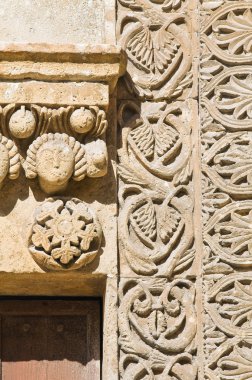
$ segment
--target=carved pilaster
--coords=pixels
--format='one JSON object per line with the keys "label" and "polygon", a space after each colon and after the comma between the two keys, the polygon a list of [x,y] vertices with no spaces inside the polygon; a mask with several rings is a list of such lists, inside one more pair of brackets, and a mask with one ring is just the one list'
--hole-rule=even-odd
{"label": "carved pilaster", "polygon": [[197,331],[198,327],[199,297],[196,284],[199,278],[200,262],[200,247],[197,234],[198,200],[199,187],[197,162],[198,158],[198,135],[197,100],[197,79],[195,75],[197,60],[196,25],[195,18],[197,9],[193,1],[176,1],[154,2],[148,1],[118,1],[118,38],[128,56],[127,74],[120,80],[118,95],[118,121],[121,133],[119,140],[119,216],[118,220],[120,277],[118,322],[119,326],[120,362],[120,378],[124,380],[138,379],[166,379],[170,378],[196,380],[199,372]]}
{"label": "carved pilaster", "polygon": [[251,67],[252,5],[251,1],[230,1],[210,2],[206,0],[202,2],[201,21],[202,25],[201,42],[202,53],[201,58],[201,126],[203,189],[203,210],[204,216],[203,235],[205,248],[203,273],[205,300],[204,338],[205,342],[205,379],[218,380],[251,378],[251,304],[252,300],[251,283],[252,258],[251,241],[251,147],[252,140],[251,129]]}

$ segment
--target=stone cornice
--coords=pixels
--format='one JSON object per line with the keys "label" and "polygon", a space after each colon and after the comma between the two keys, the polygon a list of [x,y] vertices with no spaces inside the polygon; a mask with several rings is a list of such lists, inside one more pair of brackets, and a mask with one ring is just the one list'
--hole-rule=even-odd
{"label": "stone cornice", "polygon": [[[54,82],[62,81],[67,82],[101,82],[108,85],[110,94],[114,89],[119,76],[123,75],[126,65],[126,61],[125,56],[120,47],[104,44],[94,46],[81,44],[71,44],[67,45],[53,44],[35,44],[31,43],[25,44],[12,44],[0,43],[0,80],[17,81],[32,80]],[[7,103],[4,99],[0,102]]]}

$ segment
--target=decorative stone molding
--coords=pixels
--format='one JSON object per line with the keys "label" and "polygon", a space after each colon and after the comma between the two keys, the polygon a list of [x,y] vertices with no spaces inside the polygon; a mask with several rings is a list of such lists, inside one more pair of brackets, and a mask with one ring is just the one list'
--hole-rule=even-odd
{"label": "decorative stone molding", "polygon": [[[116,138],[116,86],[119,77],[124,74],[126,67],[126,56],[121,47],[115,45],[115,4],[109,0],[91,2],[79,0],[66,3],[62,9],[62,1],[25,2],[22,6],[21,17],[19,7],[11,1],[5,0],[2,11],[7,16],[0,29],[0,198],[0,269],[1,295],[59,296],[102,297],[104,302],[103,357],[102,378],[112,380],[118,380],[117,341],[117,285],[118,263],[117,251]],[[96,19],[89,19],[86,15],[95,15]],[[48,194],[55,197],[48,199]]]}
{"label": "decorative stone molding", "polygon": [[102,236],[101,227],[96,217],[89,207],[83,202],[77,199],[58,199],[48,198],[35,212],[35,219],[29,240],[29,249],[35,261],[43,268],[47,270],[69,270],[78,269],[93,261],[99,250]]}
{"label": "decorative stone molding", "polygon": [[[81,46],[76,46],[57,47],[48,45],[42,48],[37,43],[24,46],[19,45],[0,47],[0,54],[4,60],[0,65],[0,87],[4,85],[6,90],[0,91],[0,103],[1,133],[6,137],[13,140],[19,150],[20,160],[25,171],[27,178],[34,178],[38,176],[41,189],[49,194],[53,194],[64,191],[70,178],[79,181],[86,176],[95,178],[103,176],[107,173],[108,155],[106,144],[106,130],[108,126],[106,115],[109,103],[109,92],[113,91],[117,79],[123,69],[123,57],[118,49],[113,47],[87,48],[83,51]],[[96,68],[91,77],[89,70],[90,63],[96,64]],[[7,81],[3,72],[7,65],[10,72]],[[38,64],[34,64],[31,73],[30,62],[34,58]],[[77,70],[76,76],[69,78],[69,73],[72,69],[72,74]],[[107,69],[105,76],[104,65]],[[25,80],[28,75],[30,80]],[[18,70],[19,76],[15,74]]]}
{"label": "decorative stone molding", "polygon": [[252,20],[251,13],[252,5],[251,1],[213,1],[203,0],[202,5],[201,21],[202,25],[201,42],[202,46],[200,91],[201,95],[201,126],[203,187],[202,188],[202,206],[204,214],[203,236],[204,246],[203,277],[204,301],[203,305],[205,313],[203,324],[204,334],[204,378],[209,380],[242,379],[251,379],[251,303],[252,299],[251,286],[251,143],[251,44]]}
{"label": "decorative stone molding", "polygon": [[[104,380],[193,380],[251,380],[252,326],[252,153],[252,67],[252,0],[118,0],[117,37],[120,48],[114,46],[23,44],[0,43],[0,199],[0,271],[8,282],[13,273],[32,279],[40,276],[43,289],[51,287],[43,279],[62,279],[60,285],[65,289],[65,278],[70,282],[71,294],[85,281],[88,295],[102,295],[105,288],[103,279],[113,291],[106,300],[105,311],[113,306],[113,322],[106,320],[108,335],[113,336],[112,344],[103,344],[109,352],[105,360],[113,363],[115,370],[105,372]],[[124,72],[116,94],[114,90],[118,79]],[[58,198],[46,199],[47,194],[57,194]],[[116,140],[118,140],[118,165],[116,161]],[[20,175],[11,187],[8,179],[15,179]],[[117,98],[117,128],[115,128]],[[90,291],[92,280],[96,288]]]}
{"label": "decorative stone molding", "polygon": [[153,1],[144,1],[134,0],[132,1],[118,0],[119,5],[118,30],[119,41],[126,52],[128,57],[127,74],[125,80],[129,91],[135,94],[138,98],[145,99],[155,100],[165,99],[170,100],[179,97],[185,97],[192,92],[193,82],[194,82],[193,73],[194,69],[193,66],[194,50],[193,21],[192,17],[188,17],[183,11],[188,7],[190,1],[173,1],[173,0],[157,2]]}
{"label": "decorative stone molding", "polygon": [[194,38],[195,27],[192,1],[130,1],[118,0],[118,38],[126,52],[128,59],[127,72],[120,84],[118,115],[120,130],[120,141],[118,175],[119,173],[119,215],[118,220],[120,273],[118,322],[119,326],[120,362],[119,377],[124,380],[143,379],[162,379],[197,380],[200,372],[199,368],[196,331],[198,327],[196,305],[199,301],[195,286],[199,275],[198,268],[201,254],[198,241],[195,202],[195,186],[199,185],[197,181],[198,171],[194,161],[197,154],[197,136],[194,129],[197,124],[197,104],[193,97],[197,95],[195,69],[197,47]]}
{"label": "decorative stone molding", "polygon": [[197,327],[195,307],[194,308],[195,296],[195,292],[193,284],[187,280],[176,280],[170,283],[164,279],[152,279],[146,280],[134,279],[122,281],[120,291],[119,322],[120,337],[119,342],[122,352],[120,362],[120,374],[123,379],[135,379],[140,376],[144,377],[155,378],[155,374],[159,373],[163,379],[173,374],[182,379],[182,374],[186,371],[188,379],[196,379],[197,373],[197,367],[194,356],[195,350],[194,341]]}
{"label": "decorative stone molding", "polygon": [[124,254],[128,264],[133,271],[141,275],[151,275],[156,274],[170,277],[175,273],[188,268],[193,261],[195,251],[193,247],[194,237],[192,226],[193,222],[193,202],[191,197],[192,179],[191,154],[191,125],[194,115],[190,111],[189,103],[176,103],[155,114],[142,111],[141,118],[138,113],[126,122],[123,115],[127,113],[127,108],[133,106],[129,101],[121,104],[119,121],[122,127],[122,148],[119,152],[120,159],[119,174],[121,181],[119,196],[121,211],[119,218],[119,231],[121,242],[121,255]]}

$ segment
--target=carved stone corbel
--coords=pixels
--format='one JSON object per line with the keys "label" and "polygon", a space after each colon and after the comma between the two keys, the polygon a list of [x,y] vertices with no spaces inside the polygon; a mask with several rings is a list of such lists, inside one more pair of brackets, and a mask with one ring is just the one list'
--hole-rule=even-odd
{"label": "carved stone corbel", "polygon": [[[108,155],[106,144],[106,132],[108,125],[106,114],[109,107],[109,97],[113,91],[118,78],[123,73],[125,61],[120,49],[113,46],[104,45],[93,47],[81,45],[57,46],[46,45],[41,48],[39,44],[18,45],[0,47],[0,107],[1,132],[4,139],[8,139],[17,153],[16,161],[22,163],[26,177],[30,179],[38,177],[41,189],[48,194],[54,194],[65,190],[71,177],[77,182],[86,177],[101,177],[107,173]],[[1,178],[4,179],[9,169],[10,164],[6,164]],[[1,151],[4,163],[6,151]]]}

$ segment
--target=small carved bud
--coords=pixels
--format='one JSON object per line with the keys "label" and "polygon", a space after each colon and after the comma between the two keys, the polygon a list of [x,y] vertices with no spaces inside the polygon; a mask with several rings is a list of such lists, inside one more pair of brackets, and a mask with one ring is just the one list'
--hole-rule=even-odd
{"label": "small carved bud", "polygon": [[89,110],[82,107],[79,109],[75,110],[72,114],[70,118],[70,123],[71,127],[75,132],[84,134],[88,132],[94,127],[95,123],[95,117],[93,113]]}
{"label": "small carved bud", "polygon": [[13,136],[17,138],[22,139],[30,137],[34,133],[36,126],[36,121],[34,116],[30,110],[25,110],[25,106],[22,106],[19,110],[15,111],[12,115],[9,122],[9,128],[12,135]]}

